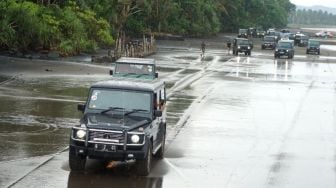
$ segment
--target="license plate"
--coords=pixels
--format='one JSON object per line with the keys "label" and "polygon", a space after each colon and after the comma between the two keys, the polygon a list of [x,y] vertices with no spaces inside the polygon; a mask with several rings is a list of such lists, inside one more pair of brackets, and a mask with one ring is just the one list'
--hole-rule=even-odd
{"label": "license plate", "polygon": [[103,151],[116,152],[117,150],[117,146],[115,145],[99,144],[95,144],[94,147],[95,150],[99,151]]}

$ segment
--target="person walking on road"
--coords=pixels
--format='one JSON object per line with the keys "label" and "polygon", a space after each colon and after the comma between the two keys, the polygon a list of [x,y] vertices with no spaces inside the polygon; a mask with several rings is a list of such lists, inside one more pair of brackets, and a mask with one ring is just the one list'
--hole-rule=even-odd
{"label": "person walking on road", "polygon": [[201,59],[203,59],[205,54],[205,50],[206,44],[205,45],[204,40],[201,45]]}

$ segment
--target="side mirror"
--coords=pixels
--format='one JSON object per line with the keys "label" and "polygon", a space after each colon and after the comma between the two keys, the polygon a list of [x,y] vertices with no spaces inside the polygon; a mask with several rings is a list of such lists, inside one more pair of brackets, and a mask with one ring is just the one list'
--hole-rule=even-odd
{"label": "side mirror", "polygon": [[109,73],[111,75],[113,75],[113,70],[110,70]]}
{"label": "side mirror", "polygon": [[77,110],[83,112],[83,114],[86,106],[85,104],[78,104],[77,106]]}
{"label": "side mirror", "polygon": [[155,78],[158,78],[158,73],[156,71],[155,76]]}
{"label": "side mirror", "polygon": [[161,117],[162,115],[162,111],[158,110],[155,110],[154,112],[154,116],[157,117]]}

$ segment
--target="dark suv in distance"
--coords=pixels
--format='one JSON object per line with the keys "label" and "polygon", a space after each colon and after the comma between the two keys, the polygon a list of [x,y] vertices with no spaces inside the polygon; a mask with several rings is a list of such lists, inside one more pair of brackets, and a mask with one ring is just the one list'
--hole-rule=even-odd
{"label": "dark suv in distance", "polygon": [[280,40],[277,44],[274,54],[275,59],[276,58],[279,58],[283,56],[287,56],[287,58],[291,58],[291,60],[294,56],[294,41],[292,40]]}
{"label": "dark suv in distance", "polygon": [[310,36],[304,35],[302,36],[301,36],[299,41],[298,44],[299,47],[306,47],[308,45],[309,37]]}
{"label": "dark suv in distance", "polygon": [[238,36],[240,38],[248,38],[248,29],[239,29]]}
{"label": "dark suv in distance", "polygon": [[150,173],[152,161],[152,156],[160,158],[163,158],[164,152],[166,129],[166,112],[165,108],[166,98],[164,82],[157,80],[114,78],[111,80],[98,82],[90,87],[87,103],[78,105],[78,110],[82,111],[83,115],[78,125],[74,126],[71,131],[69,151],[69,165],[71,170],[76,171],[81,171],[85,169],[85,165],[87,158],[97,159],[104,161],[114,161],[114,164],[135,165],[136,173],[142,176],[146,176]]}
{"label": "dark suv in distance", "polygon": [[253,45],[251,41],[247,39],[243,38],[236,38],[235,40],[234,38],[233,45],[233,53],[234,55],[238,55],[238,53],[244,53],[245,55],[249,55],[249,56],[251,55],[251,51],[253,47]]}
{"label": "dark suv in distance", "polygon": [[306,51],[306,54],[314,53],[315,54],[320,55],[320,42],[319,40],[309,39]]}
{"label": "dark suv in distance", "polygon": [[261,49],[268,49],[266,48],[273,49],[274,51],[276,44],[276,37],[274,36],[265,36],[262,42]]}
{"label": "dark suv in distance", "polygon": [[110,75],[112,75],[115,77],[135,78],[144,79],[154,79],[158,78],[158,74],[156,71],[156,64],[154,59],[144,58],[138,58],[120,57],[115,63],[114,71],[110,70]]}

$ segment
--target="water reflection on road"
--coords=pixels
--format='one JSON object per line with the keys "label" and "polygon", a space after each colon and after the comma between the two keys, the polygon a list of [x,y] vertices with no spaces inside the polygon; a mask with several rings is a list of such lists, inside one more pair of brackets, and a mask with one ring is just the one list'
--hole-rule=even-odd
{"label": "water reflection on road", "polygon": [[82,173],[71,172],[69,175],[68,180],[68,188],[84,188],[101,187],[105,187],[128,188],[133,187],[140,188],[162,188],[163,181],[163,177],[140,177],[124,176],[113,174],[112,172],[108,172]]}

